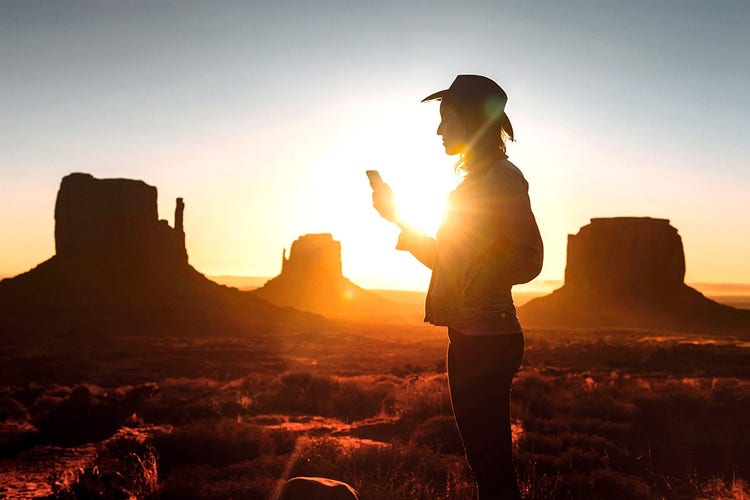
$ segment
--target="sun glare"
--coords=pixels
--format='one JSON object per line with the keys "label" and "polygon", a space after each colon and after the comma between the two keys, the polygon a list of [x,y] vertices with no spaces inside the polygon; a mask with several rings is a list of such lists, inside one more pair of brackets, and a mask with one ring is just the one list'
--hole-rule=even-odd
{"label": "sun glare", "polygon": [[399,217],[409,225],[418,229],[428,234],[434,235],[440,222],[444,208],[445,199],[441,196],[437,195],[433,191],[410,189],[404,189],[404,191],[397,196],[396,200],[398,209]]}
{"label": "sun glare", "polygon": [[452,166],[455,159],[445,155],[438,137],[433,132],[437,119],[432,110],[422,110],[422,112],[398,125],[391,124],[390,131],[389,150],[390,158],[380,169],[384,179],[393,190],[396,200],[399,216],[408,224],[430,235],[434,235],[441,221],[447,195],[456,186],[457,178]]}

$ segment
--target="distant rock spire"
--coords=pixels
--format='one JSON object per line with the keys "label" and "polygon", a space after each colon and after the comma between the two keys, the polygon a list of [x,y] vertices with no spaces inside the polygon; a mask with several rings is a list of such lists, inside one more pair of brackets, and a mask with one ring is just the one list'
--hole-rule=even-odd
{"label": "distant rock spire", "polygon": [[183,214],[185,205],[182,197],[178,197],[176,200],[175,216],[174,223],[174,229],[179,232],[184,233],[183,220]]}

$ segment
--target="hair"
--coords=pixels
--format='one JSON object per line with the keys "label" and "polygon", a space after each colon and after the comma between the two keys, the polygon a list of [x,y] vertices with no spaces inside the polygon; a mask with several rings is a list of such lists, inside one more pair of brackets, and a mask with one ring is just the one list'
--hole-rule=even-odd
{"label": "hair", "polygon": [[512,127],[509,121],[500,107],[500,113],[495,113],[487,117],[484,110],[477,107],[464,104],[448,97],[443,99],[443,104],[452,108],[468,126],[471,137],[469,147],[462,153],[456,163],[455,168],[457,172],[467,173],[471,170],[473,162],[477,159],[498,152],[506,155],[506,142],[515,140]]}

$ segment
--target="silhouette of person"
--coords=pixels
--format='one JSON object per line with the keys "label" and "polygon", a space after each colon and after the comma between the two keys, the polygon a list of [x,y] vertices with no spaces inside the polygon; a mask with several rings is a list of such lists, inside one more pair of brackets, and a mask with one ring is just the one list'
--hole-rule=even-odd
{"label": "silhouette of person", "polygon": [[436,131],[442,138],[446,155],[461,155],[456,167],[465,173],[461,182],[449,196],[441,225],[434,239],[420,233],[399,218],[392,191],[386,183],[373,183],[373,205],[382,216],[402,228],[395,248],[409,251],[432,271],[425,307],[425,322],[448,327],[449,341],[447,367],[452,408],[468,461],[476,480],[479,499],[520,498],[513,462],[510,422],[510,384],[522,361],[524,342],[511,294],[512,285],[531,281],[540,272],[543,259],[543,246],[528,195],[528,184],[520,170],[507,159],[505,142],[513,139],[513,129],[505,111],[507,96],[501,87],[488,78],[476,75],[459,75],[449,88],[430,95],[422,101],[440,100],[440,123]]}

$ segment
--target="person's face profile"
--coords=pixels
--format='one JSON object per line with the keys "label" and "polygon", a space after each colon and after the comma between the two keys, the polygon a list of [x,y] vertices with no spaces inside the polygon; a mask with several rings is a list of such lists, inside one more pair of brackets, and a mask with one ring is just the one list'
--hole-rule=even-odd
{"label": "person's face profile", "polygon": [[441,136],[443,140],[443,144],[447,155],[454,155],[462,153],[469,139],[466,124],[454,107],[448,105],[443,101],[440,106],[440,112],[441,120],[437,129],[437,134]]}

